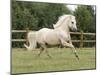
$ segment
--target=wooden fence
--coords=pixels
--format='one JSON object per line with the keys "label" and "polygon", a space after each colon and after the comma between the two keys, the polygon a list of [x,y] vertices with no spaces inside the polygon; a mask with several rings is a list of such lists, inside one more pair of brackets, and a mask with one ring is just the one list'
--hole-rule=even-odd
{"label": "wooden fence", "polygon": [[[72,40],[72,42],[79,42],[80,43],[80,47],[83,47],[83,43],[85,42],[89,43],[88,42],[92,43],[90,42],[94,42],[95,44],[96,40],[84,40],[84,38],[82,38],[86,35],[91,36],[96,36],[96,33],[83,33],[83,31],[79,32],[70,32],[70,34],[76,35],[80,35],[80,39],[78,40]],[[26,33],[30,30],[12,30],[12,33]],[[12,39],[12,42],[28,42],[24,39]]]}

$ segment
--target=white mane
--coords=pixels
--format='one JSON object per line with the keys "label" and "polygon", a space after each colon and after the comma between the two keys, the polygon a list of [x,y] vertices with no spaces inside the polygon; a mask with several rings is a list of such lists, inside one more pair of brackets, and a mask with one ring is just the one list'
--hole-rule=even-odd
{"label": "white mane", "polygon": [[63,15],[58,18],[58,22],[55,24],[52,25],[54,26],[52,27],[57,28],[61,25],[62,25],[62,24],[66,17],[67,19],[68,16],[72,16],[70,15]]}

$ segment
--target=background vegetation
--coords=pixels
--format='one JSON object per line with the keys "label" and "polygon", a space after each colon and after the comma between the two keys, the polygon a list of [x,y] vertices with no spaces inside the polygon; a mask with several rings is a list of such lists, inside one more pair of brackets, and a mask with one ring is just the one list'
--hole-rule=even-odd
{"label": "background vegetation", "polygon": [[[82,5],[78,5],[78,6],[75,10],[75,11],[70,10],[67,6],[66,4],[62,4],[48,3],[31,2],[25,2],[17,1],[13,0],[12,3],[12,13],[11,11],[12,19],[12,30],[26,30],[24,29],[28,28],[35,31],[36,30],[38,30],[44,27],[51,28],[53,28],[53,23],[54,25],[57,21],[58,17],[64,14],[71,14],[76,16],[78,30],[80,33],[81,29],[83,32],[96,32],[96,20],[95,22],[96,18],[96,14],[94,10],[94,6]],[[19,33],[13,34],[12,32],[12,38],[14,38],[14,39],[18,37],[19,38],[25,38],[25,35],[20,33],[19,35]],[[22,46],[23,42],[22,44],[17,42],[18,43],[14,43],[13,41],[12,46],[13,47],[22,47],[23,45]],[[90,37],[86,36],[86,37],[83,38],[85,39],[93,39],[96,37]],[[72,39],[80,39],[80,37],[78,36],[73,36]],[[77,46],[79,45],[77,44],[76,44]],[[92,44],[91,46],[93,46]],[[90,47],[90,44],[89,45]]]}

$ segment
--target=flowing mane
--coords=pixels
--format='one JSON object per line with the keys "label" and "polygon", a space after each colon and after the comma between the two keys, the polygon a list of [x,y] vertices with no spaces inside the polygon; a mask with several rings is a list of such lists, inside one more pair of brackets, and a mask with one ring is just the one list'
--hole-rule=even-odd
{"label": "flowing mane", "polygon": [[55,29],[56,28],[57,28],[62,24],[66,17],[71,16],[69,15],[62,15],[64,16],[60,16],[57,23],[53,25]]}

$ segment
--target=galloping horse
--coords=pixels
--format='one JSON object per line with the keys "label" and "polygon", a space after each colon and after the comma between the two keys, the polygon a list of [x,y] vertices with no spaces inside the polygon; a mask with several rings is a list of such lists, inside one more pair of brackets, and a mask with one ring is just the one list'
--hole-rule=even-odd
{"label": "galloping horse", "polygon": [[75,16],[71,15],[64,15],[60,17],[59,18],[56,24],[52,25],[54,26],[54,29],[44,28],[40,29],[39,31],[33,32],[29,32],[27,36],[29,42],[29,46],[28,47],[25,43],[24,46],[29,50],[31,50],[37,47],[37,43],[40,45],[41,49],[39,55],[38,53],[39,57],[41,53],[45,50],[48,56],[50,57],[50,54],[49,56],[48,52],[46,48],[47,46],[45,45],[51,45],[49,46],[58,45],[62,45],[62,46],[71,48],[71,49],[75,55],[78,60],[79,60],[79,58],[75,49],[71,41],[70,33],[70,29],[73,31],[77,31],[76,21]]}

